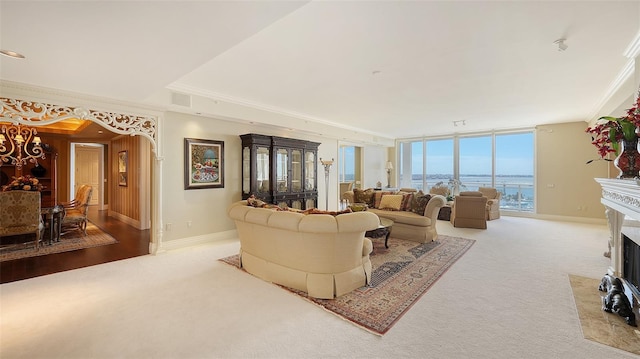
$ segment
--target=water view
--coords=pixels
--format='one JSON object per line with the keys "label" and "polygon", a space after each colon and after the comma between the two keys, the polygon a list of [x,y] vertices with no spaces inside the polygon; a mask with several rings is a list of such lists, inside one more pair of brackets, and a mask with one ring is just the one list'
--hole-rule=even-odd
{"label": "water view", "polygon": [[[495,180],[495,188],[502,193],[500,209],[533,212],[534,208],[534,180],[533,176],[524,175],[520,176],[511,175],[507,176],[496,175]],[[460,180],[461,184],[460,189],[462,191],[466,190],[471,191],[476,190],[480,187],[492,187],[491,175],[461,175]],[[439,174],[440,175],[426,175],[426,186],[427,190],[438,182],[442,182],[447,185],[452,176]],[[423,185],[422,176],[413,174],[411,182],[411,187],[424,191]]]}

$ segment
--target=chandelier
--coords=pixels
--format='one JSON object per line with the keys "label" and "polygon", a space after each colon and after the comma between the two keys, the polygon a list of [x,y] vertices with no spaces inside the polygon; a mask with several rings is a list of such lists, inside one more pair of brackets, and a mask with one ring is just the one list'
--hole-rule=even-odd
{"label": "chandelier", "polygon": [[41,140],[35,128],[31,128],[18,124],[2,125],[0,136],[0,167],[4,164],[14,165],[19,169],[24,165],[26,165],[28,161],[32,163],[36,163],[36,159],[45,159],[45,154],[41,145]]}

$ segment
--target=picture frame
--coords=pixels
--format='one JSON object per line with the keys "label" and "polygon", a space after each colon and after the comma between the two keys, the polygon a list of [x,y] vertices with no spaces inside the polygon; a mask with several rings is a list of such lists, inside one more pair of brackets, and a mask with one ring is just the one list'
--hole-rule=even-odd
{"label": "picture frame", "polygon": [[224,141],[189,138],[184,138],[184,190],[194,189],[217,188],[224,188]]}
{"label": "picture frame", "polygon": [[125,187],[128,185],[128,150],[118,151],[118,185]]}

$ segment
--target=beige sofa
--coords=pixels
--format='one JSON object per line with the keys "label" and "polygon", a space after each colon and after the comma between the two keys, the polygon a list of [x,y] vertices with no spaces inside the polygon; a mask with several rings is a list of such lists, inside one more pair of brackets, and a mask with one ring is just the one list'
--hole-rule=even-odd
{"label": "beige sofa", "polygon": [[232,204],[228,209],[228,216],[235,221],[241,246],[240,253],[240,265],[248,272],[264,280],[306,292],[312,297],[330,299],[347,293],[368,284],[371,276],[371,264],[369,256],[373,248],[370,240],[364,237],[365,232],[379,227],[379,218],[370,212],[355,212],[334,216],[326,214],[307,214],[248,206],[244,200]]}
{"label": "beige sofa", "polygon": [[[436,227],[439,210],[446,204],[446,197],[439,195],[432,195],[425,207],[424,212],[420,214],[409,210],[388,210],[376,208],[370,204],[367,211],[375,214],[380,217],[390,219],[394,221],[390,236],[394,238],[404,239],[423,243],[436,240],[438,235]],[[348,199],[350,203],[354,203],[354,191],[349,191],[342,195]],[[416,196],[415,190],[402,189],[397,193],[406,193],[412,190]]]}

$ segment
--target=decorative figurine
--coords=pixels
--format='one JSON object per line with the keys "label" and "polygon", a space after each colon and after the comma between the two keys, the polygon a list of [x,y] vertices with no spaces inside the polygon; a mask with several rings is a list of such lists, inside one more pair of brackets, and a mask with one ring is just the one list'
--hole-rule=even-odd
{"label": "decorative figurine", "polygon": [[620,279],[610,275],[606,274],[603,278],[598,288],[600,291],[607,292],[606,296],[603,299],[603,310],[610,313],[615,313],[624,318],[627,324],[631,326],[637,327],[635,315],[632,307],[628,299],[624,293],[624,289]]}

